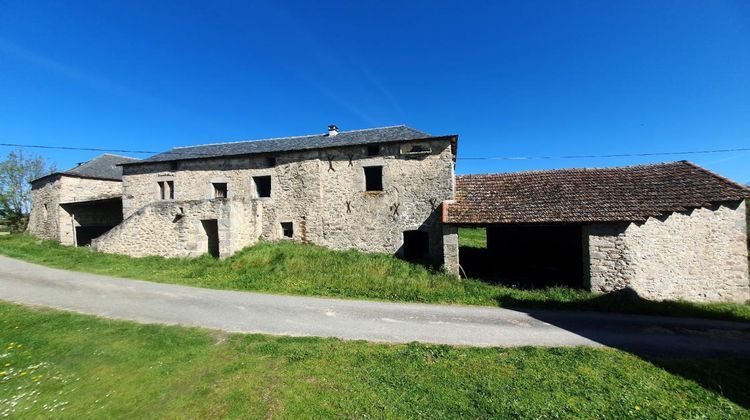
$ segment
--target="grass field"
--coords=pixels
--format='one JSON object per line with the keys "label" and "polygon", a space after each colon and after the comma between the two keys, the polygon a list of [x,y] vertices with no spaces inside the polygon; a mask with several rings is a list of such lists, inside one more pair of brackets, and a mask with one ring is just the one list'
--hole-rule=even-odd
{"label": "grass field", "polygon": [[459,281],[447,275],[382,254],[366,254],[355,251],[332,251],[321,247],[290,242],[262,243],[244,250],[225,260],[216,260],[207,256],[196,259],[166,259],[158,257],[135,258],[91,252],[87,247],[64,247],[52,241],[41,241],[25,235],[0,236],[0,254],[53,267],[160,282],[219,289],[257,291],[273,293],[381,300],[519,307],[578,309],[628,313],[639,313],[741,320],[750,321],[750,304],[696,304],[681,302],[652,302],[615,295],[598,295],[585,291],[562,288],[553,288],[541,290],[522,290],[490,284],[471,279]]}
{"label": "grass field", "polygon": [[430,345],[389,345],[310,338],[279,338],[260,335],[228,335],[206,330],[136,324],[48,310],[34,310],[0,302],[0,416],[88,418],[214,418],[219,417],[268,418],[372,417],[383,418],[624,418],[748,418],[750,360],[647,360],[616,350],[573,348],[472,349]]}

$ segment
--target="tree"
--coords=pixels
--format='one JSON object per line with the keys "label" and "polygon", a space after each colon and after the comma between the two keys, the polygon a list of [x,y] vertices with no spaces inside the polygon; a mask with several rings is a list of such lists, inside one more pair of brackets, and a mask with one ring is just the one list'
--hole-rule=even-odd
{"label": "tree", "polygon": [[4,161],[0,162],[0,213],[4,213],[5,222],[12,232],[21,232],[25,230],[31,208],[30,181],[55,171],[55,167],[40,156],[33,155],[25,156],[22,150],[10,152]]}

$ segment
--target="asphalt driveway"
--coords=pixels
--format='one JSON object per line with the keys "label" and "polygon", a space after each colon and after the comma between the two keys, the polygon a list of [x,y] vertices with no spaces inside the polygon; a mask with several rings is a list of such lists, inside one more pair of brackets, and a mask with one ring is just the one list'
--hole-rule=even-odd
{"label": "asphalt driveway", "polygon": [[246,292],[214,290],[117,278],[48,268],[0,256],[0,299],[23,304],[48,307],[104,317],[141,322],[203,327],[233,332],[280,335],[333,337],[397,343],[415,341],[456,345],[487,346],[607,346],[633,351],[657,354],[711,354],[750,355],[750,323],[580,312],[537,310],[521,311],[487,307],[395,303],[274,295]]}

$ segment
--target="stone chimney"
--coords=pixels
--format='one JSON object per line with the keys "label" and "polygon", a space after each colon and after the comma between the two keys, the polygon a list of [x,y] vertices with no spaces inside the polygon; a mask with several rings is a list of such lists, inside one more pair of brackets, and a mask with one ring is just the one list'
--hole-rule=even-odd
{"label": "stone chimney", "polygon": [[330,137],[332,137],[336,136],[339,132],[339,128],[335,125],[329,125],[328,128],[328,136]]}

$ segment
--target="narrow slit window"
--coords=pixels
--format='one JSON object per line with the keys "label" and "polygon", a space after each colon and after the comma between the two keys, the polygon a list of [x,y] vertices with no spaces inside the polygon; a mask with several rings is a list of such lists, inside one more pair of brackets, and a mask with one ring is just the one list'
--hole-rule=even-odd
{"label": "narrow slit window", "polygon": [[166,182],[167,194],[166,194],[170,200],[173,200],[175,196],[174,187],[174,181],[168,181]]}
{"label": "narrow slit window", "polygon": [[373,166],[369,167],[364,167],[365,181],[365,191],[383,191],[382,166]]}
{"label": "narrow slit window", "polygon": [[293,223],[291,222],[281,222],[281,226],[283,234],[284,237],[289,238],[293,238],[293,233],[294,235],[293,228]]}
{"label": "narrow slit window", "polygon": [[164,181],[160,181],[156,184],[158,184],[159,190],[159,199],[161,200],[165,200],[166,198],[166,185]]}
{"label": "narrow slit window", "polygon": [[227,183],[213,183],[214,193],[214,198],[227,198],[228,192]]}
{"label": "narrow slit window", "polygon": [[255,186],[256,197],[260,198],[271,197],[271,176],[257,176],[252,178]]}

